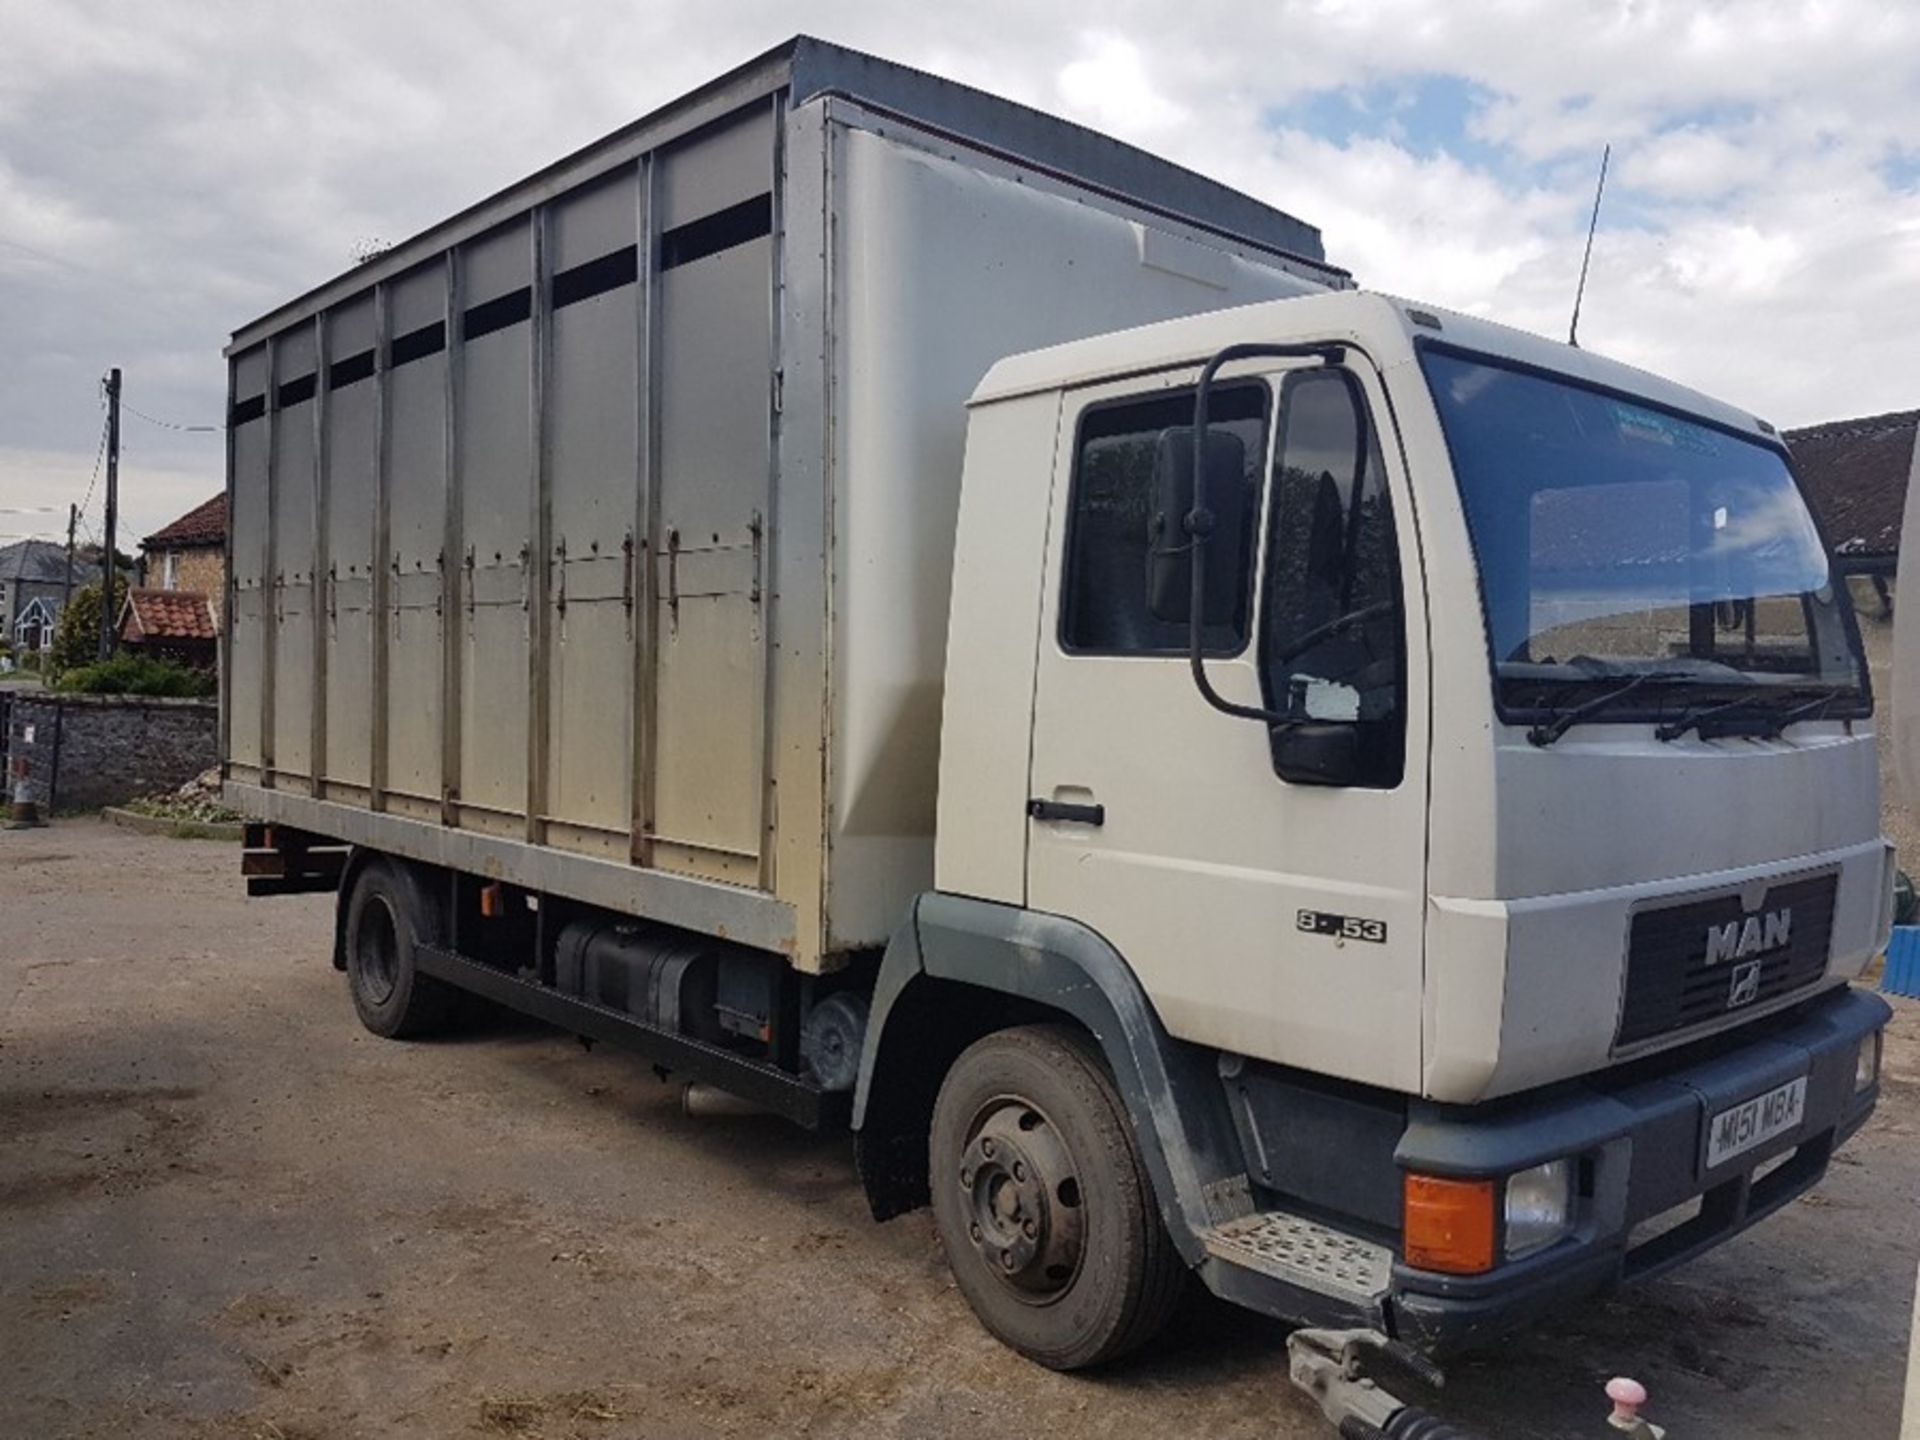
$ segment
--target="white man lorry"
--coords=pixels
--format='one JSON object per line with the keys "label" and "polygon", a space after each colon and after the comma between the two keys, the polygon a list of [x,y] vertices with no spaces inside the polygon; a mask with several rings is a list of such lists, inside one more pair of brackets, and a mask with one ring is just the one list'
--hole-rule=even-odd
{"label": "white man lorry", "polygon": [[961,1289],[991,1332],[1048,1366],[1087,1366],[1147,1342],[1190,1273],[1228,1300],[1297,1322],[1373,1330],[1429,1353],[1469,1344],[1605,1284],[1652,1274],[1714,1245],[1805,1191],[1875,1104],[1882,1001],[1849,985],[1887,934],[1893,868],[1879,829],[1869,686],[1850,607],[1774,431],[1738,409],[1598,356],[1468,317],[1357,290],[1295,218],[1097,134],[920,73],[801,38],[287,304],[232,337],[224,792],[251,820],[244,869],[254,893],[338,890],[336,954],[362,1021],[382,1036],[419,1034],[471,991],[815,1126],[849,1127],[876,1217],[929,1205]]}

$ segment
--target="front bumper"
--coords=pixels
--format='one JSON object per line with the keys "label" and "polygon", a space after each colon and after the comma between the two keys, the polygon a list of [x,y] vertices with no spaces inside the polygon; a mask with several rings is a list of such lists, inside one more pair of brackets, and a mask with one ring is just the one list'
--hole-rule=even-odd
{"label": "front bumper", "polygon": [[[1855,1092],[1858,1047],[1891,1017],[1885,1001],[1862,990],[1842,989],[1707,1049],[1624,1067],[1592,1080],[1494,1106],[1415,1106],[1395,1156],[1401,1168],[1428,1174],[1499,1178],[1564,1155],[1580,1157],[1580,1196],[1574,1232],[1544,1251],[1477,1276],[1452,1276],[1396,1264],[1386,1308],[1396,1337],[1432,1352],[1468,1349],[1608,1284],[1651,1276],[1704,1252],[1800,1195],[1822,1178],[1833,1150],[1865,1121],[1877,1100],[1878,1084]],[[1800,1076],[1807,1077],[1804,1113],[1795,1127],[1709,1168],[1707,1124],[1713,1116]],[[1698,1201],[1697,1213],[1669,1225],[1635,1229]]]}

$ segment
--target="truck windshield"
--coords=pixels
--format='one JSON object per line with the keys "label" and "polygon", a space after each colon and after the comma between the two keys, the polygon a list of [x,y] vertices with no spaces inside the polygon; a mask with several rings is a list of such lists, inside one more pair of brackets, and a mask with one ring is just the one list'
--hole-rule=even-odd
{"label": "truck windshield", "polygon": [[[1772,446],[1611,393],[1436,347],[1422,347],[1422,361],[1445,433],[1478,565],[1501,711],[1508,719],[1537,718],[1579,705],[1584,720],[1605,709],[1610,719],[1714,701],[1718,709],[1803,707],[1824,717],[1864,714],[1866,687],[1850,605],[1784,457]],[[1636,676],[1656,676],[1661,683],[1626,686]]]}

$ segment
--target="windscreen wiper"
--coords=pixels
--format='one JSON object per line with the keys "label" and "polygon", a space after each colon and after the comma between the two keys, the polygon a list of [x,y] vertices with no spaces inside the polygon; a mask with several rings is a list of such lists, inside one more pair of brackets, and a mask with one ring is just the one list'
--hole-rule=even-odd
{"label": "windscreen wiper", "polygon": [[1749,695],[1744,695],[1734,699],[1694,708],[1684,713],[1676,720],[1659,725],[1654,732],[1656,740],[1664,743],[1676,740],[1716,715],[1751,705],[1756,697]]}
{"label": "windscreen wiper", "polygon": [[[1676,740],[1691,730],[1700,729],[1703,723],[1720,714],[1754,705],[1770,697],[1749,694],[1686,712],[1677,719],[1656,728],[1654,738],[1665,743]],[[1816,715],[1846,692],[1841,687],[1823,693],[1816,698],[1782,712],[1769,715],[1752,733],[1761,738],[1778,738],[1784,728],[1802,718]]]}
{"label": "windscreen wiper", "polygon": [[1847,692],[1844,688],[1835,688],[1822,694],[1815,699],[1780,713],[1772,718],[1772,722],[1766,731],[1766,738],[1778,738],[1787,726],[1803,718],[1820,718],[1828,706]]}
{"label": "windscreen wiper", "polygon": [[1692,679],[1688,676],[1661,672],[1647,672],[1638,675],[1611,690],[1553,716],[1550,720],[1533,725],[1527,732],[1528,741],[1538,747],[1546,747],[1558,741],[1571,728],[1652,682],[1658,681],[1671,682]]}

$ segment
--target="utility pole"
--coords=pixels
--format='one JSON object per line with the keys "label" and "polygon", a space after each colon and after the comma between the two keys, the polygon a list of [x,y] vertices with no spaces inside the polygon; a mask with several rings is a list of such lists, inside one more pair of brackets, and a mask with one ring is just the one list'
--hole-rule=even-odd
{"label": "utility pole", "polygon": [[104,661],[113,654],[117,618],[113,603],[114,594],[120,429],[121,369],[115,367],[110,370],[106,383],[108,407],[108,435],[106,461],[106,485],[101,617],[98,659]]}
{"label": "utility pole", "polygon": [[65,571],[61,615],[63,619],[71,602],[74,578],[75,538],[78,515],[78,505],[70,503],[69,510],[69,521],[67,529]]}

